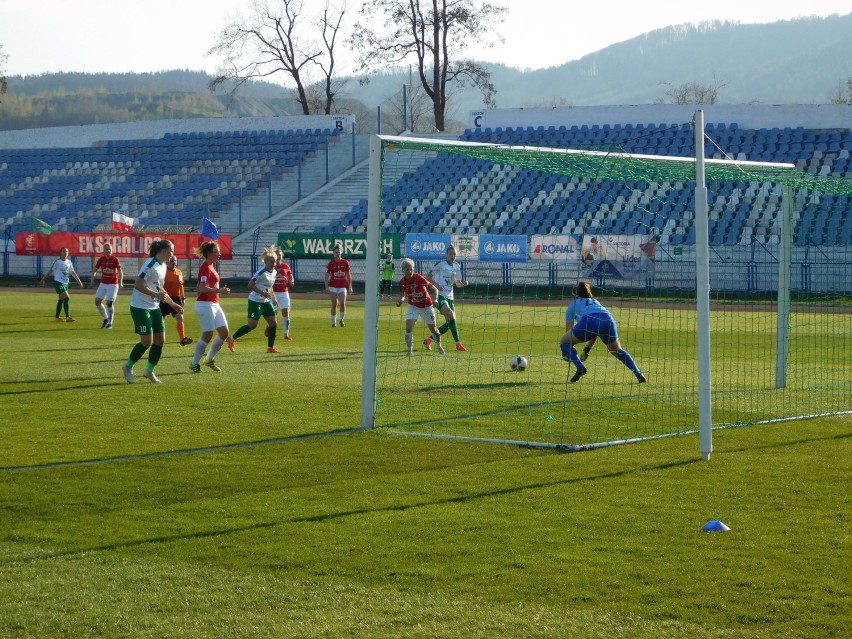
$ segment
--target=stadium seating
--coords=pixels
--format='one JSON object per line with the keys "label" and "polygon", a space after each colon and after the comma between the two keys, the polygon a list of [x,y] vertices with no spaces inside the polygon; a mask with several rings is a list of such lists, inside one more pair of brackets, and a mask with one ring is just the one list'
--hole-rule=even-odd
{"label": "stadium seating", "polygon": [[[30,230],[30,218],[36,216],[59,230],[90,230],[110,220],[112,211],[122,211],[145,225],[187,223],[207,216],[220,223],[232,216],[240,197],[252,196],[270,179],[279,180],[312,154],[339,140],[339,133],[330,130],[246,131],[167,133],[160,139],[106,141],[86,148],[0,150],[0,230],[11,232]],[[383,223],[384,232],[565,233],[580,235],[589,232],[657,235],[661,243],[688,244],[695,241],[693,184],[687,183],[608,182],[546,174],[440,153],[386,187],[382,203],[389,216]],[[729,158],[792,163],[800,170],[817,174],[852,177],[852,132],[848,129],[805,129],[801,127],[751,129],[734,122],[707,124],[707,158]],[[693,156],[694,140],[690,124],[647,123],[489,128],[464,131],[460,140],[528,146],[545,146],[660,155]],[[775,184],[708,183],[711,245],[734,245],[777,241],[781,192]],[[796,192],[796,244],[852,245],[850,203],[846,197]],[[312,230],[333,233],[366,231],[367,202],[363,199],[342,217]]]}
{"label": "stadium seating", "polygon": [[[693,183],[653,185],[641,182],[619,183],[541,174],[448,154],[439,154],[425,162],[416,172],[404,174],[384,195],[384,209],[390,214],[383,227],[388,232],[457,232],[461,228],[470,233],[571,233],[579,235],[587,232],[657,235],[662,243],[691,244],[695,242]],[[801,128],[744,129],[735,122],[707,125],[706,157],[794,163],[799,170],[820,174],[851,177],[852,130],[808,130]],[[523,146],[540,146],[690,157],[694,155],[693,133],[689,124],[640,124],[510,128],[466,130],[460,140]],[[710,241],[713,246],[777,242],[781,193],[778,185],[729,184],[709,183]],[[811,197],[815,215],[803,211],[797,220],[795,243],[848,244],[850,238],[849,203],[830,196],[799,194],[796,198]],[[327,232],[364,228],[366,201],[355,206],[341,221],[316,230]]]}
{"label": "stadium seating", "polygon": [[339,132],[330,130],[281,131],[221,131],[205,133],[167,133],[161,139],[113,140],[86,148],[0,150],[0,228],[14,232],[29,230],[30,216],[38,217],[58,230],[89,230],[110,220],[112,211],[121,211],[145,224],[177,224],[206,217],[214,219],[224,217],[241,196],[253,195],[264,181],[274,180],[291,171],[307,157],[339,139]]}

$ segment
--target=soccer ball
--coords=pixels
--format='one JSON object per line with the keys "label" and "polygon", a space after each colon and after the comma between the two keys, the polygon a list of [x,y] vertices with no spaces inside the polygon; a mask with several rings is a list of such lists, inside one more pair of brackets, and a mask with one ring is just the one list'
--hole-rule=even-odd
{"label": "soccer ball", "polygon": [[525,370],[528,366],[528,360],[524,357],[519,355],[515,355],[511,360],[510,365],[512,370],[520,372]]}

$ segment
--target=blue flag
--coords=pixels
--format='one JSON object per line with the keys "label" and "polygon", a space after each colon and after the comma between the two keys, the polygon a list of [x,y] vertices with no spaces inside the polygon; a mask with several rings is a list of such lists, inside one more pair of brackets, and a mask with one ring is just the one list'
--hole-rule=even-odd
{"label": "blue flag", "polygon": [[212,240],[218,240],[219,236],[218,230],[216,226],[212,221],[207,218],[203,218],[201,232],[202,237]]}

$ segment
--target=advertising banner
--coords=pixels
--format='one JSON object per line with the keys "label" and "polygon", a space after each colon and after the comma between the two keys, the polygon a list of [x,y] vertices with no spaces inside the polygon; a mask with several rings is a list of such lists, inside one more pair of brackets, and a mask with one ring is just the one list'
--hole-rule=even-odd
{"label": "advertising banner", "polygon": [[604,276],[625,279],[641,278],[651,276],[654,270],[655,244],[649,235],[585,235],[583,239],[581,257],[584,277]]}
{"label": "advertising banner", "polygon": [[405,236],[406,256],[416,260],[439,260],[445,257],[447,248],[451,245],[455,247],[458,260],[475,260],[491,262],[526,262],[528,258],[527,237],[522,235],[490,235],[434,234],[412,233]]}
{"label": "advertising banner", "polygon": [[[27,255],[56,256],[63,247],[67,247],[71,255],[77,257],[101,255],[105,244],[111,244],[115,257],[124,258],[136,257],[141,258],[148,257],[151,243],[159,239],[167,239],[173,242],[175,249],[175,254],[178,259],[194,259],[194,250],[203,243],[204,239],[200,234],[170,234],[116,233],[112,232],[88,233],[54,232],[47,234],[30,232],[20,233],[15,235],[16,255]],[[220,260],[233,260],[232,235],[220,235],[218,241],[221,252]]]}
{"label": "advertising banner", "polygon": [[569,261],[574,262],[580,258],[580,243],[574,236],[566,234],[567,235],[533,235],[531,238],[531,250],[530,259],[536,261],[541,260],[564,261]]}
{"label": "advertising banner", "polygon": [[527,235],[480,235],[480,253],[479,257],[480,261],[491,262],[526,262],[528,258]]}
{"label": "advertising banner", "polygon": [[[358,234],[319,234],[279,233],[278,238],[278,244],[281,248],[285,257],[315,259],[330,259],[336,244],[340,244],[342,248],[342,257],[348,259],[366,259],[367,253],[367,237],[366,233]],[[401,257],[401,236],[396,234],[381,235],[379,253],[383,256],[390,253],[396,258]]]}
{"label": "advertising banner", "polygon": [[453,243],[453,236],[449,234],[438,234],[410,233],[405,235],[405,249],[406,257],[416,260],[438,260],[445,257],[447,248]]}
{"label": "advertising banner", "polygon": [[480,251],[480,235],[466,235],[456,234],[452,236],[452,242],[457,254],[457,259],[461,260],[468,259],[479,259]]}

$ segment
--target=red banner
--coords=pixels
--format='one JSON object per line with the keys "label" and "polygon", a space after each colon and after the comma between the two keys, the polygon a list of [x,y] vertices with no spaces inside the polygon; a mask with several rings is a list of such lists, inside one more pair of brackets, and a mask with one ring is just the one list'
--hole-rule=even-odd
{"label": "red banner", "polygon": [[[17,232],[15,240],[17,255],[56,256],[63,247],[67,247],[72,256],[102,256],[104,244],[112,244],[114,256],[127,258],[132,257],[142,258],[148,257],[151,243],[158,239],[168,239],[174,243],[176,257],[180,259],[195,258],[194,250],[206,240],[199,234],[87,233],[55,232],[48,235],[29,232]],[[233,260],[232,235],[220,235],[218,241],[221,253],[219,260]]]}

